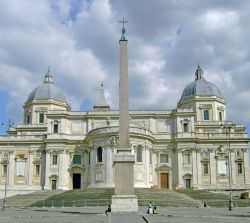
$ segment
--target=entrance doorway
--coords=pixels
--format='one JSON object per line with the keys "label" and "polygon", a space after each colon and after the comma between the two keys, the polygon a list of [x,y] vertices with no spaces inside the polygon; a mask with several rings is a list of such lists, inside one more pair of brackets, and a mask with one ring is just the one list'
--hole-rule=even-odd
{"label": "entrance doorway", "polygon": [[168,179],[168,173],[161,173],[161,188],[167,188],[168,189],[169,188]]}
{"label": "entrance doorway", "polygon": [[81,187],[81,174],[77,173],[73,173],[73,189],[80,189]]}
{"label": "entrance doorway", "polygon": [[191,180],[189,179],[187,179],[185,180],[186,184],[186,189],[190,189],[191,187]]}
{"label": "entrance doorway", "polygon": [[56,190],[57,188],[57,180],[52,180],[51,182],[52,186],[52,190]]}

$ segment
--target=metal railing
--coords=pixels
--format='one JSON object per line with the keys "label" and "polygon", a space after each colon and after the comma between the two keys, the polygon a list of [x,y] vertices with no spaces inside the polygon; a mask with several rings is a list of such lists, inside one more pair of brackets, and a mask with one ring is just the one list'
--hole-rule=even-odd
{"label": "metal railing", "polygon": [[94,199],[90,200],[84,199],[86,200],[39,200],[33,203],[30,207],[51,207],[49,208],[58,207],[79,207],[96,206],[107,206],[111,204],[111,200],[109,199]]}

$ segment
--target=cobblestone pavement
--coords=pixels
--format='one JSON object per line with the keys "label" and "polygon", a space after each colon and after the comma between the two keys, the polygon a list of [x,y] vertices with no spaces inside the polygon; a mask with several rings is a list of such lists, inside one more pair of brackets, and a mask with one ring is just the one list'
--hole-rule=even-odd
{"label": "cobblestone pavement", "polygon": [[14,209],[8,208],[4,211],[0,211],[0,222],[3,223],[101,223],[146,223],[144,222],[153,223],[236,223],[243,223],[250,222],[250,208],[236,208],[230,211],[224,208],[182,208],[170,207],[158,208],[158,215],[146,215],[147,207],[140,207],[138,213],[130,214],[119,214],[109,213],[108,215],[104,215],[105,207],[85,207],[83,208],[46,208],[34,209],[36,208],[28,209]]}

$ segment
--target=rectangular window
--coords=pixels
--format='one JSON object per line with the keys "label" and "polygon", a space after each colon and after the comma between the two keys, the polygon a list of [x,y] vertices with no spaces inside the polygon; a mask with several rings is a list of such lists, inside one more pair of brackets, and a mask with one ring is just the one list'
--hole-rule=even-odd
{"label": "rectangular window", "polygon": [[57,155],[53,155],[52,158],[52,165],[57,165],[57,161],[58,157]]}
{"label": "rectangular window", "polygon": [[209,120],[209,110],[203,110],[203,118],[205,121]]}
{"label": "rectangular window", "polygon": [[42,124],[44,123],[44,113],[39,113],[39,123]]}
{"label": "rectangular window", "polygon": [[73,164],[81,164],[81,155],[74,155],[73,158]]}
{"label": "rectangular window", "polygon": [[54,133],[58,133],[58,126],[59,128],[58,124],[54,124],[54,128],[52,129],[54,129]]}
{"label": "rectangular window", "polygon": [[7,165],[5,163],[3,166],[3,176],[7,176]]}
{"label": "rectangular window", "polygon": [[40,175],[40,165],[36,164],[38,165],[35,165],[35,175],[38,176]]}
{"label": "rectangular window", "polygon": [[242,174],[243,173],[242,164],[243,163],[238,163],[237,167],[238,165],[238,171],[237,172],[238,174]]}
{"label": "rectangular window", "polygon": [[6,152],[3,153],[3,158],[8,158],[8,153]]}
{"label": "rectangular window", "polygon": [[222,113],[223,112],[219,111],[219,121],[222,121]]}
{"label": "rectangular window", "polygon": [[242,157],[243,156],[242,151],[238,150],[237,150],[236,154],[238,157]]}
{"label": "rectangular window", "polygon": [[138,146],[138,148],[136,150],[136,161],[138,162],[142,162],[142,147]]}
{"label": "rectangular window", "polygon": [[103,150],[102,147],[98,147],[97,152],[97,163],[102,163],[103,154]]}
{"label": "rectangular window", "polygon": [[168,163],[168,154],[160,154],[160,163]]}
{"label": "rectangular window", "polygon": [[185,153],[187,154],[184,154],[184,164],[190,164],[191,162],[191,157],[189,153]]}
{"label": "rectangular window", "polygon": [[203,174],[208,174],[208,165],[209,164],[205,163],[203,165]]}
{"label": "rectangular window", "polygon": [[27,115],[27,124],[30,124],[30,115]]}
{"label": "rectangular window", "polygon": [[149,152],[150,158],[150,164],[152,164],[152,152]]}
{"label": "rectangular window", "polygon": [[188,132],[188,123],[183,123],[183,132]]}
{"label": "rectangular window", "polygon": [[35,155],[35,158],[40,158],[41,157],[41,153],[37,152]]}

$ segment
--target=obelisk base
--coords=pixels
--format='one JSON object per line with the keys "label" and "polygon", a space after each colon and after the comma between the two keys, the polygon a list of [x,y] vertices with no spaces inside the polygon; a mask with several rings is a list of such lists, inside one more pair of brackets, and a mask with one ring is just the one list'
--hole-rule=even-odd
{"label": "obelisk base", "polygon": [[114,213],[131,213],[138,212],[138,203],[137,196],[135,195],[113,195],[112,198],[111,211]]}
{"label": "obelisk base", "polygon": [[115,171],[115,194],[112,198],[111,211],[115,213],[122,213],[127,212],[125,213],[134,212],[138,212],[138,202],[137,197],[134,193],[134,168],[135,158],[133,154],[131,154],[131,150],[128,148],[118,148],[116,153],[114,157]]}

